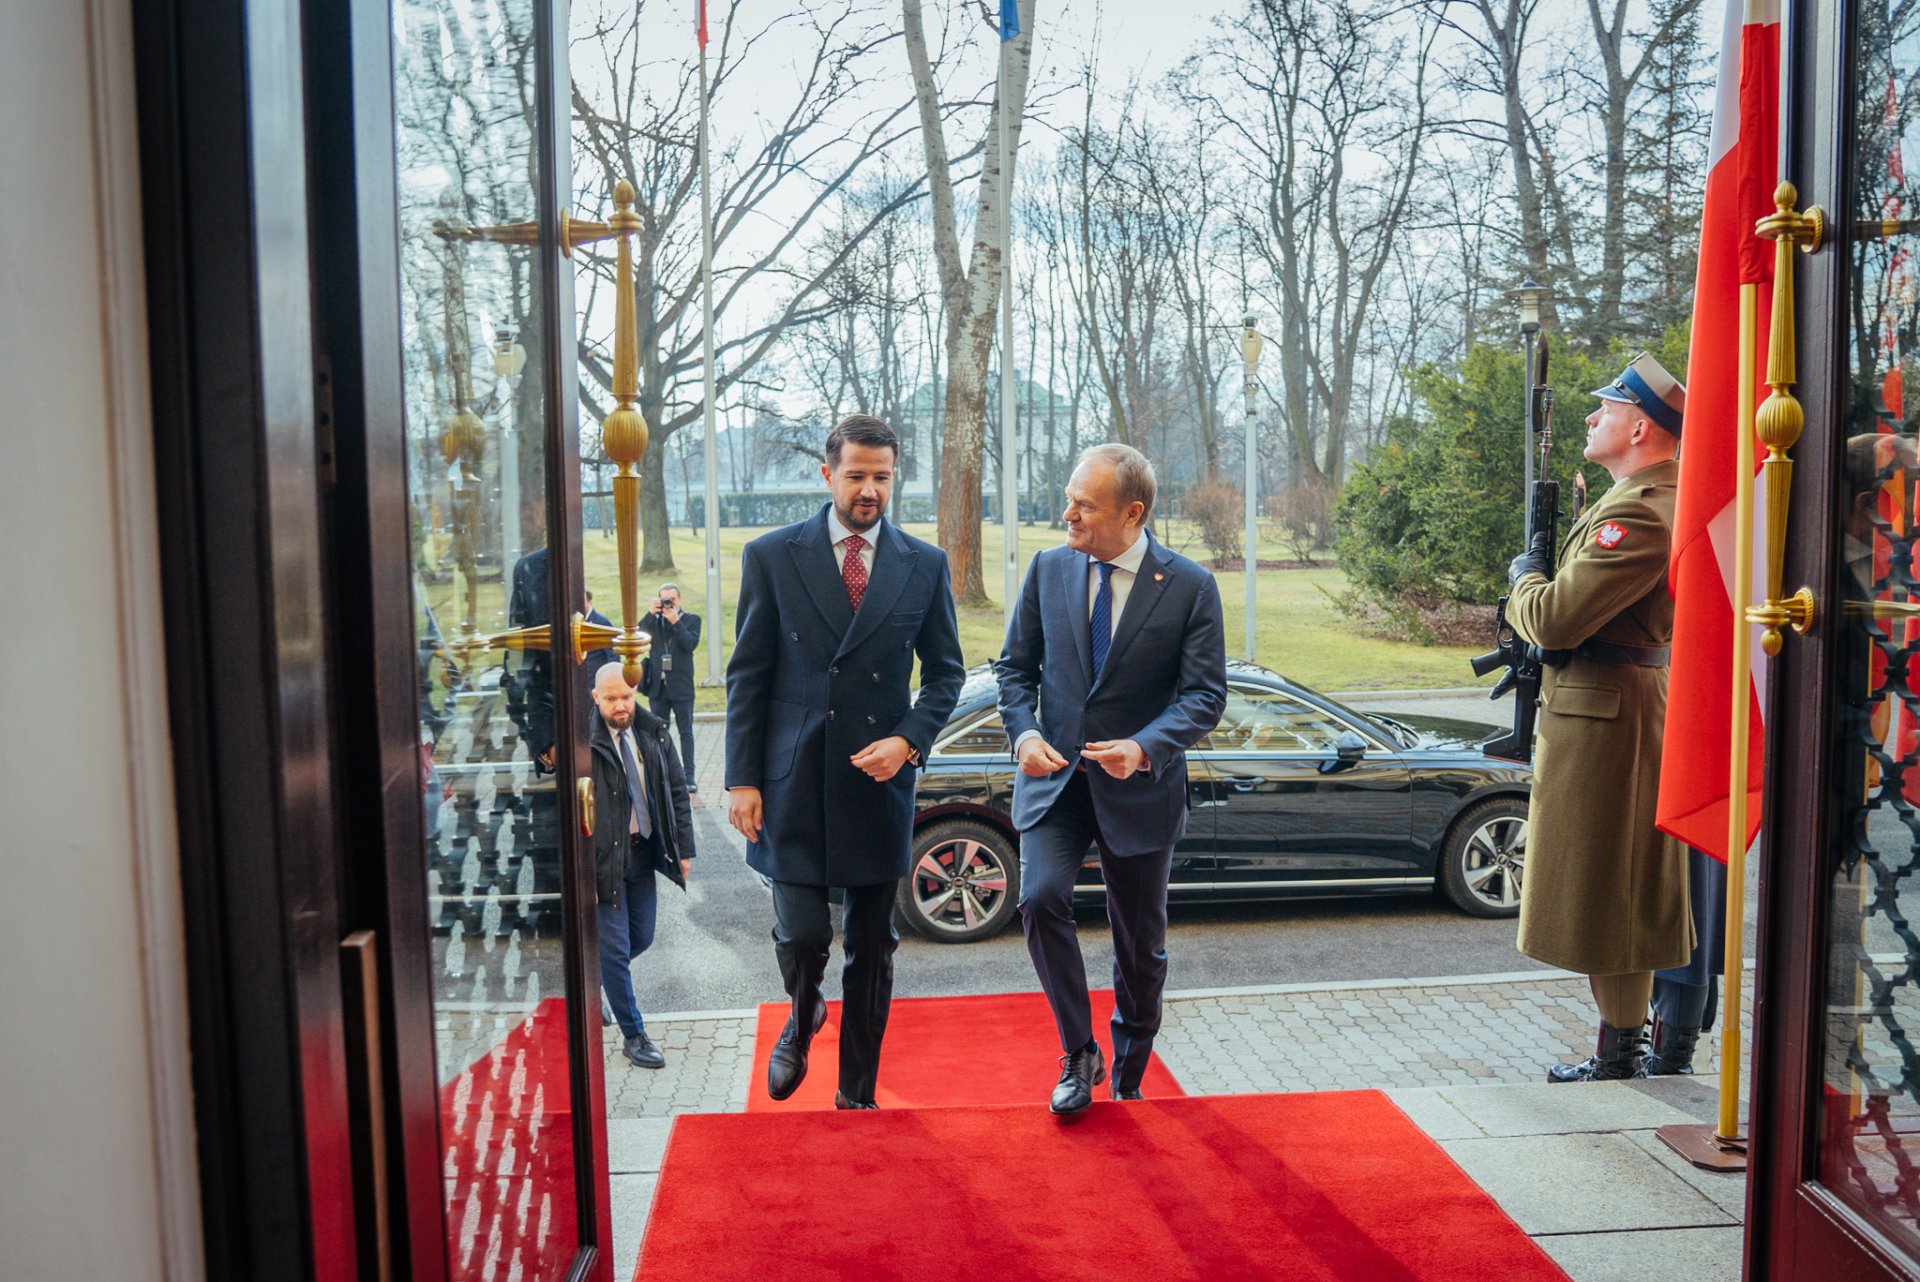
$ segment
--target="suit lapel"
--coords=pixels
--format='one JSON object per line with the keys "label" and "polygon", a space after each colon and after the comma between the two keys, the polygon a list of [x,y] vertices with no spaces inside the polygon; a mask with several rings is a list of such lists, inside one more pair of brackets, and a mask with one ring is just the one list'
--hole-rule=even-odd
{"label": "suit lapel", "polygon": [[855,613],[840,645],[837,657],[851,651],[876,629],[898,600],[911,575],[915,555],[905,538],[884,521],[877,528],[878,536],[874,541],[874,562],[867,587],[863,594],[860,609]]}
{"label": "suit lapel", "polygon": [[1095,683],[1095,690],[1114,671],[1126,650],[1173,580],[1168,568],[1170,556],[1147,532],[1142,535],[1149,540],[1146,553],[1141,562],[1122,613],[1099,681]]}
{"label": "suit lapel", "polygon": [[853,621],[853,612],[847,597],[845,585],[828,540],[826,510],[824,506],[805,526],[798,537],[789,541],[789,551],[800,579],[834,636],[844,636]]}
{"label": "suit lapel", "polygon": [[1069,579],[1066,598],[1069,615],[1068,630],[1074,640],[1074,647],[1079,659],[1084,688],[1090,689],[1093,680],[1090,647],[1090,606],[1089,587],[1091,558],[1083,553],[1069,551],[1064,561]]}

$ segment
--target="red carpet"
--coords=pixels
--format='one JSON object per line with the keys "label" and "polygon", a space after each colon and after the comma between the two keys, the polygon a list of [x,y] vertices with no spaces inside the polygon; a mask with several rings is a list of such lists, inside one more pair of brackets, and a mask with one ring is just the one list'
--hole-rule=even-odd
{"label": "red carpet", "polygon": [[450,1278],[455,1282],[504,1282],[561,1277],[577,1250],[576,1211],[568,1072],[565,1000],[549,997],[482,1057],[443,1085],[440,1096]]}
{"label": "red carpet", "polygon": [[770,1115],[681,1115],[672,1131],[635,1278],[650,1282],[858,1282],[1119,1277],[1167,1282],[1284,1279],[1288,1282],[1565,1282],[1566,1275],[1383,1094],[1365,1092],[1197,1097],[1120,1104],[1104,1101],[1067,1124],[1037,1106]]}
{"label": "red carpet", "polygon": [[[1034,992],[955,997],[894,999],[884,1040],[876,1099],[882,1109],[909,1107],[955,1107],[1044,1102],[1060,1073],[1058,1033],[1043,994]],[[765,1094],[767,1059],[790,1012],[787,1003],[761,1005],[758,1016],[753,1075],[749,1085],[748,1112],[832,1109],[837,1081],[840,1002],[830,1002],[826,1023],[811,1045],[807,1078],[795,1095],[777,1103]],[[1149,1099],[1185,1094],[1156,1055],[1150,1062],[1141,1088]],[[1090,993],[1095,1032],[1105,1055],[1112,1056],[1109,1027],[1114,1002],[1110,989]],[[1105,1086],[1096,1089],[1096,1098],[1106,1098]]]}

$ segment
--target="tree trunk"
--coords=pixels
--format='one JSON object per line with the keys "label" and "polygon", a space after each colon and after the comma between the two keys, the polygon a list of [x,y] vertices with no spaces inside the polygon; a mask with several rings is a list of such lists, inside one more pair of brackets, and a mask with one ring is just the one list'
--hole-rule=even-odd
{"label": "tree trunk", "polygon": [[[987,606],[983,575],[981,479],[985,443],[983,413],[996,310],[1008,266],[1006,251],[1010,238],[1002,197],[1012,180],[1031,62],[1032,0],[1021,4],[1021,35],[1001,54],[1007,70],[997,85],[987,123],[970,261],[962,266],[950,165],[941,118],[941,104],[929,57],[920,0],[903,0],[903,25],[927,161],[935,246],[948,338],[948,366],[938,514],[938,543],[948,553],[956,602],[963,606]],[[1001,111],[1010,111],[1008,168],[1003,172],[997,144]]]}

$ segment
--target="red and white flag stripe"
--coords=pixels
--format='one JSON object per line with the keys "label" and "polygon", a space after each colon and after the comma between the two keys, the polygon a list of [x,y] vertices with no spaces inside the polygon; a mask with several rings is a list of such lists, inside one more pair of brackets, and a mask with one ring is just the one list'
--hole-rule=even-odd
{"label": "red and white flag stripe", "polygon": [[[1780,0],[1728,0],[1705,195],[1687,381],[1687,402],[1670,579],[1676,612],[1657,822],[1661,829],[1725,862],[1728,858],[1735,545],[1742,537],[1763,548],[1764,496],[1756,487],[1752,529],[1736,530],[1740,373],[1740,297],[1744,286],[1757,286],[1757,330],[1754,349],[1755,405],[1763,398],[1774,247],[1754,234],[1755,222],[1773,211],[1779,132]],[[1759,824],[1764,736],[1765,661],[1755,630],[1748,692],[1752,729],[1747,774],[1747,843]]]}

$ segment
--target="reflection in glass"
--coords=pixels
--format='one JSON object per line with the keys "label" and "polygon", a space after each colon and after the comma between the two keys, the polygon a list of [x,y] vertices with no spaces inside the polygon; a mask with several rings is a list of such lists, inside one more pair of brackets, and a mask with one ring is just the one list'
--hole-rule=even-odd
{"label": "reflection in glass", "polygon": [[549,657],[487,648],[486,636],[547,619],[544,344],[550,325],[540,309],[542,260],[531,247],[476,239],[473,228],[531,220],[543,164],[536,142],[535,5],[529,0],[402,0],[393,11],[408,489],[419,661],[423,818],[434,974],[449,1277],[459,1280],[562,1278],[577,1247],[562,939],[560,844],[552,761],[555,695]]}
{"label": "reflection in glass", "polygon": [[1835,828],[1832,840],[1819,1178],[1912,1250],[1920,1249],[1920,1075],[1920,939],[1909,920],[1920,904],[1920,625],[1920,595],[1914,564],[1917,484],[1915,394],[1907,391],[1920,342],[1920,298],[1916,294],[1913,223],[1920,201],[1907,172],[1920,138],[1920,3],[1861,6],[1853,124],[1852,282],[1847,323],[1850,388],[1840,497],[1839,642],[1836,666]]}

